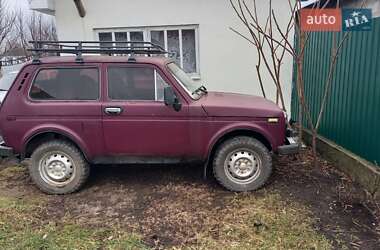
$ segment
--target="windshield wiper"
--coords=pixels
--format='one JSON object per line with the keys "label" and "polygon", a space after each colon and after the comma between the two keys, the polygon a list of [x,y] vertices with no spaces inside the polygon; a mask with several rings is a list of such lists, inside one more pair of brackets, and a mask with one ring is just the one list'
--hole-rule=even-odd
{"label": "windshield wiper", "polygon": [[0,89],[0,91],[9,91],[5,89],[4,89]]}
{"label": "windshield wiper", "polygon": [[197,94],[195,93],[201,92],[205,94],[209,93],[208,92],[206,87],[202,85],[203,86],[201,86],[195,90],[192,94]]}

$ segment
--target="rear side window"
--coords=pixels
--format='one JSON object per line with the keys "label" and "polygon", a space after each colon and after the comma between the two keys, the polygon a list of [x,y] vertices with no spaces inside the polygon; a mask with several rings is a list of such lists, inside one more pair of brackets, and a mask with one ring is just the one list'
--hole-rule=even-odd
{"label": "rear side window", "polygon": [[117,67],[113,66],[108,68],[108,95],[112,100],[147,101],[163,101],[164,97],[164,90],[165,86],[168,86],[159,73],[155,69],[148,67]]}
{"label": "rear side window", "polygon": [[30,92],[30,97],[35,100],[95,100],[99,99],[99,72],[97,68],[50,68],[40,70],[33,83]]}

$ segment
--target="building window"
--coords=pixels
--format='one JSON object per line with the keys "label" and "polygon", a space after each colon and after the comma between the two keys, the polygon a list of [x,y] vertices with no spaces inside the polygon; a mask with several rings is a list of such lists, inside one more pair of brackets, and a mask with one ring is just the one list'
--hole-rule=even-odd
{"label": "building window", "polygon": [[159,73],[155,69],[148,67],[122,67],[112,66],[108,68],[108,95],[110,99],[114,100],[137,101],[164,101],[164,88],[168,85],[163,79]]}
{"label": "building window", "polygon": [[[194,75],[199,75],[199,64],[198,33],[198,26],[168,26],[166,27],[144,27],[136,29],[131,29],[127,28],[123,29],[118,29],[96,30],[97,37],[101,42],[118,41],[136,41],[134,42],[142,41],[151,42],[160,46],[170,53],[168,56],[174,59],[177,64],[183,68],[185,72]],[[108,43],[100,43],[104,45]]]}
{"label": "building window", "polygon": [[35,100],[95,100],[99,99],[99,72],[97,68],[50,68],[48,69],[43,69],[39,71],[34,81],[30,91],[30,97]]}
{"label": "building window", "polygon": [[99,33],[99,41],[102,41],[102,43],[100,43],[100,47],[104,48],[108,46],[111,46],[112,44],[106,42],[112,42],[112,33]]}

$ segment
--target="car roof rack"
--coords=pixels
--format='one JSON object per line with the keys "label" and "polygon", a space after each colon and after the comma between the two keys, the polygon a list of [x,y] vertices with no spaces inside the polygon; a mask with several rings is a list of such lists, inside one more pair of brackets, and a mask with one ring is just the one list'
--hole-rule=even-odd
{"label": "car roof rack", "polygon": [[33,54],[33,63],[40,63],[40,57],[44,54],[53,54],[60,55],[61,53],[66,54],[72,54],[76,55],[76,61],[80,63],[83,62],[82,54],[106,54],[111,56],[114,55],[129,55],[128,61],[133,62],[137,61],[133,55],[145,55],[149,56],[167,54],[168,52],[159,45],[149,42],[125,41],[51,41],[29,41],[33,46],[30,50]]}

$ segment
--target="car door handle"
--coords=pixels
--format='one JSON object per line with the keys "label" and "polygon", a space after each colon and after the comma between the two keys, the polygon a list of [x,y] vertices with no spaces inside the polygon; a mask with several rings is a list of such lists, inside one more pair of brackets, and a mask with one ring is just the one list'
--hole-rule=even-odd
{"label": "car door handle", "polygon": [[106,114],[111,115],[120,115],[122,112],[122,108],[118,107],[106,107],[108,108],[104,108],[106,109],[104,110]]}

